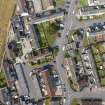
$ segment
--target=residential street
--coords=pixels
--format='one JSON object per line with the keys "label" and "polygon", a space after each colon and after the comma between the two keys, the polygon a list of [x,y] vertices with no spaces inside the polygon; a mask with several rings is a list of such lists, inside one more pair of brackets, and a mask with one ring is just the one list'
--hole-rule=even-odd
{"label": "residential street", "polygon": [[[12,105],[18,100],[20,105],[71,105],[72,100],[76,98],[80,100],[85,99],[101,99],[105,102],[105,46],[102,44],[105,44],[105,20],[103,16],[105,16],[105,4],[99,4],[92,6],[88,3],[84,5],[80,4],[80,0],[65,0],[65,6],[64,4],[64,0],[62,6],[57,6],[56,0],[52,1],[48,0],[18,0],[16,9],[14,14],[10,20],[9,34],[5,46],[5,50],[6,54],[3,58],[4,62],[3,63],[3,68],[5,72],[6,80],[5,84],[8,83],[2,88],[6,87],[10,89],[10,93],[14,93],[11,97],[10,101],[9,101],[8,97],[4,97],[10,102],[14,101]],[[104,13],[102,13],[100,18],[98,13],[101,8]],[[83,15],[84,11],[88,13],[89,16]],[[4,79],[4,76],[1,80],[1,84]],[[80,20],[76,18],[77,14]],[[80,11],[80,15],[76,10]],[[96,14],[92,12],[95,10]],[[82,18],[86,16],[88,18]],[[89,8],[92,7],[92,10]],[[96,17],[97,14],[98,20]],[[76,5],[79,4],[79,6]]]}
{"label": "residential street", "polygon": [[105,21],[104,19],[92,20],[80,22],[77,20],[76,19],[73,15],[73,10],[76,8],[75,5],[76,0],[70,0],[71,3],[68,10],[68,14],[65,19],[64,24],[64,30],[62,31],[62,35],[61,35],[62,37],[56,40],[56,45],[59,45],[59,52],[57,57],[56,60],[58,71],[60,75],[61,79],[65,85],[67,90],[66,93],[66,100],[64,104],[65,105],[70,105],[71,102],[73,98],[91,98],[89,97],[94,98],[103,98],[101,99],[105,100],[105,93],[104,95],[105,89],[101,90],[103,89],[97,89],[97,88],[91,91],[90,90],[89,88],[85,88],[83,91],[79,92],[72,92],[74,91],[70,88],[67,77],[66,72],[63,67],[60,66],[63,64],[64,56],[64,51],[62,50],[67,41],[66,36],[70,30],[80,28],[85,28],[96,22],[103,22]]}

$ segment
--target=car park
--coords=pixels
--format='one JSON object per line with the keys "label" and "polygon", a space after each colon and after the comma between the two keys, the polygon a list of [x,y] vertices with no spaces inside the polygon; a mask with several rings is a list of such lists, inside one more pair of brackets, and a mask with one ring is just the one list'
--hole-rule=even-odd
{"label": "car park", "polygon": [[94,6],[94,9],[100,9],[99,6]]}
{"label": "car park", "polygon": [[104,23],[98,22],[100,23],[95,23],[88,27],[88,32],[94,32],[101,31],[105,29],[105,21]]}
{"label": "car park", "polygon": [[68,12],[66,11],[65,10],[64,15],[68,15]]}
{"label": "car park", "polygon": [[69,8],[69,5],[65,5],[66,8]]}
{"label": "car park", "polygon": [[105,4],[100,6],[102,7],[100,8],[105,8]]}

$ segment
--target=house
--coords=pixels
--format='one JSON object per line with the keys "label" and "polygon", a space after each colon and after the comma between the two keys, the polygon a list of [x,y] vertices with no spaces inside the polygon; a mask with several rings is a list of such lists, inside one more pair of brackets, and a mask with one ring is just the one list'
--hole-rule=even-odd
{"label": "house", "polygon": [[102,99],[82,99],[81,102],[82,105],[102,105]]}
{"label": "house", "polygon": [[34,10],[35,8],[35,13],[39,13],[42,12],[42,5],[41,0],[33,0]]}
{"label": "house", "polygon": [[33,1],[31,0],[17,0],[16,13],[16,15],[27,16],[30,14],[34,13],[35,10],[34,9]]}
{"label": "house", "polygon": [[42,4],[43,10],[47,10],[52,9],[54,8],[53,4],[53,0],[41,0],[42,2]]}
{"label": "house", "polygon": [[16,71],[19,79],[18,80],[16,85],[18,92],[20,96],[23,95],[28,95],[29,94],[31,98],[35,98],[36,103],[37,102],[43,98],[43,94],[42,94],[38,78],[36,74],[32,74],[31,76],[31,71],[30,73],[31,69],[29,67],[23,64],[18,63],[18,64],[15,65]]}
{"label": "house", "polygon": [[33,0],[34,10],[35,8],[35,13],[39,13],[43,11],[43,10],[47,10],[52,9],[54,8],[53,4],[53,0]]}
{"label": "house", "polygon": [[40,43],[39,45],[40,36],[38,32],[37,31],[37,26],[35,25],[30,25],[29,32],[30,32],[29,35],[30,42],[32,46],[33,49],[40,49]]}
{"label": "house", "polygon": [[95,39],[93,40],[97,42],[101,42],[105,41],[105,31],[101,31],[92,33],[87,32],[87,36],[91,39]]}
{"label": "house", "polygon": [[78,10],[77,17],[77,18],[82,19],[93,19],[97,17],[97,16],[101,16],[105,14],[105,9],[104,5],[98,5],[94,6],[88,6],[82,7]]}
{"label": "house", "polygon": [[25,30],[24,22],[23,17],[19,16],[16,16],[12,18],[11,23],[12,28],[14,33],[14,37],[15,37],[17,41],[19,41],[23,38],[26,37]]}
{"label": "house", "polygon": [[105,0],[88,0],[88,5],[90,6],[101,5],[105,4]]}
{"label": "house", "polygon": [[40,68],[39,72],[36,74],[39,75],[40,81],[39,79],[40,83],[41,86],[43,88],[41,89],[45,97],[47,97],[47,96],[52,98],[55,97],[61,97],[63,93],[62,92],[62,88],[60,79],[58,74],[55,69],[54,71],[54,68],[56,68],[52,65],[48,65],[44,66],[41,70]]}
{"label": "house", "polygon": [[49,75],[49,70],[44,70],[41,72],[46,85],[47,89],[48,96],[53,97],[55,96],[55,90],[56,92],[54,85],[53,86],[52,81]]}
{"label": "house", "polygon": [[16,15],[27,14],[28,16],[28,10],[26,5],[26,1],[24,0],[17,0],[16,13]]}

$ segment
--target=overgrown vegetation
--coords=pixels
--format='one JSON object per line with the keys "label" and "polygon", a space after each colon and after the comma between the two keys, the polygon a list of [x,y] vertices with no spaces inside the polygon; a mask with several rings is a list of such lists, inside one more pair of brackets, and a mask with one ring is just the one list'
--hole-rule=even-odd
{"label": "overgrown vegetation", "polygon": [[43,49],[44,48],[47,46],[52,46],[53,45],[57,35],[56,35],[59,28],[59,27],[56,21],[52,21],[54,22],[47,22],[39,24],[37,26],[41,37],[40,38],[40,45]]}
{"label": "overgrown vegetation", "polygon": [[0,74],[0,88],[2,88],[6,86],[7,86],[6,80],[5,77],[4,73],[1,69]]}

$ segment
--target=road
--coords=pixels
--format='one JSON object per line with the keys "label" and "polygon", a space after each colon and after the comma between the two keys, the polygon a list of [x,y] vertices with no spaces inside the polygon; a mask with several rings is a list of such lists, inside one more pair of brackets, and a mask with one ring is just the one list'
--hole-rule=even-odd
{"label": "road", "polygon": [[105,89],[101,90],[103,89],[99,89],[97,88],[91,91],[90,90],[89,88],[85,88],[83,91],[79,92],[73,92],[69,85],[67,77],[66,72],[62,67],[61,65],[63,64],[64,56],[64,51],[62,49],[66,43],[67,41],[66,36],[70,30],[79,28],[83,27],[81,28],[86,28],[96,22],[104,22],[105,20],[103,19],[93,20],[85,21],[81,22],[76,19],[73,13],[73,12],[76,8],[75,4],[76,0],[70,0],[71,3],[68,9],[68,14],[69,15],[65,16],[64,25],[64,29],[61,34],[61,38],[57,39],[56,41],[56,45],[60,46],[59,47],[59,52],[56,58],[57,68],[62,81],[65,85],[66,89],[67,89],[65,94],[66,98],[66,100],[64,104],[65,105],[70,105],[71,102],[73,98],[102,98],[104,101],[105,96],[104,91],[105,93]]}
{"label": "road", "polygon": [[66,89],[66,94],[65,92],[66,100],[64,104],[67,105],[69,105],[71,101],[71,97],[73,93],[74,95],[74,93],[70,87],[68,81],[67,77],[66,72],[62,66],[61,65],[63,64],[64,56],[64,51],[62,49],[64,45],[65,45],[67,41],[66,36],[69,31],[70,30],[71,30],[73,22],[72,24],[72,22],[76,21],[73,14],[73,10],[75,9],[75,4],[76,0],[70,0],[71,4],[70,3],[70,8],[68,10],[68,14],[65,18],[64,27],[65,27],[61,34],[62,37],[61,38],[56,40],[56,45],[59,45],[59,52],[57,57],[56,58],[57,67],[59,74],[61,78],[61,79],[65,85]]}
{"label": "road", "polygon": [[56,19],[64,16],[64,12],[58,8],[54,9],[54,12],[52,13],[49,12],[51,11],[46,11],[40,14],[42,15],[38,17],[34,16],[32,18],[31,24],[37,24],[41,23],[52,20],[52,19]]}

